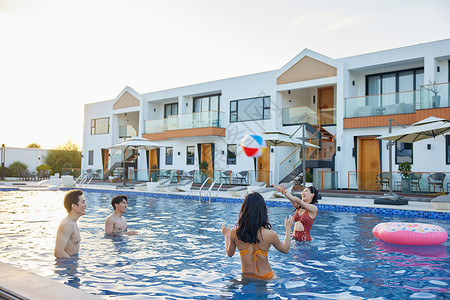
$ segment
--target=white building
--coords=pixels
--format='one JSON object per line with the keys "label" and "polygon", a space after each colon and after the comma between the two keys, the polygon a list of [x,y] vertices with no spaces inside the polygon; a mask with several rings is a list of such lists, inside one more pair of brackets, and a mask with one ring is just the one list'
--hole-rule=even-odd
{"label": "white building", "polygon": [[[139,170],[135,172],[136,180],[148,180],[148,169],[155,164],[159,170],[198,170],[199,161],[208,161],[210,178],[220,176],[221,171],[230,170],[233,178],[237,172],[248,170],[254,173],[254,160],[245,156],[239,145],[244,134],[260,134],[267,131],[282,131],[300,138],[305,127],[307,141],[321,146],[320,150],[306,149],[306,166],[313,171],[315,184],[320,188],[338,187],[345,188],[380,189],[376,185],[376,174],[388,171],[388,154],[385,142],[375,138],[388,132],[388,120],[392,119],[405,126],[430,116],[450,119],[449,87],[450,39],[338,59],[333,59],[306,49],[278,70],[209,82],[166,90],[141,94],[127,86],[115,99],[85,105],[85,114],[82,169],[102,169],[105,175],[114,165],[120,167],[121,154],[106,149],[130,136],[140,136],[167,146],[149,153],[141,152],[129,166]],[[393,162],[411,161],[413,172],[448,172],[450,177],[450,135],[411,144],[398,144],[393,153]],[[276,183],[289,179],[301,172],[302,164],[300,152],[297,148],[274,146],[257,159],[258,180]],[[435,98],[431,90],[439,92]]]}

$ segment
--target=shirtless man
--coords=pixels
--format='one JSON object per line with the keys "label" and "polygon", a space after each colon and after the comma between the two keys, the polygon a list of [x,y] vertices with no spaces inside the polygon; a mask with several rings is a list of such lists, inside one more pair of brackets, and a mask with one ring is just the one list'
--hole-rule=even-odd
{"label": "shirtless man", "polygon": [[57,258],[68,258],[78,253],[80,245],[81,238],[76,221],[83,215],[85,215],[87,205],[81,190],[71,190],[64,196],[64,206],[67,210],[68,214],[61,222],[57,231],[54,255]]}
{"label": "shirtless man", "polygon": [[114,212],[105,220],[105,232],[108,234],[119,234],[134,235],[138,233],[135,231],[127,231],[127,224],[126,220],[123,216],[127,209],[127,200],[128,200],[126,195],[118,195],[112,198],[111,204],[114,208]]}

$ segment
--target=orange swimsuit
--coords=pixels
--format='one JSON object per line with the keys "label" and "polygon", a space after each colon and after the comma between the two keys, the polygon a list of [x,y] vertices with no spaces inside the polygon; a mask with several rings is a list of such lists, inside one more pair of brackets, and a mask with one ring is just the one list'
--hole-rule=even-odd
{"label": "orange swimsuit", "polygon": [[241,256],[247,254],[247,253],[251,253],[253,254],[253,258],[255,266],[255,274],[247,273],[243,273],[244,276],[250,277],[258,279],[268,280],[272,279],[275,275],[273,271],[271,271],[263,275],[260,275],[257,268],[257,263],[258,255],[266,256],[268,255],[268,251],[263,251],[258,248],[256,244],[255,245],[258,250],[252,253],[253,252],[248,252],[248,248],[250,244],[248,244],[247,248],[242,250],[238,249]]}

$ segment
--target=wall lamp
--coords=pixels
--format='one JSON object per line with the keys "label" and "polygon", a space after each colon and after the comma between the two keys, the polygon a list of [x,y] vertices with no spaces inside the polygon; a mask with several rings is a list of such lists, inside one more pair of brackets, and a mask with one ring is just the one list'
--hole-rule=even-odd
{"label": "wall lamp", "polygon": [[431,150],[431,144],[427,144],[427,149],[430,150]]}
{"label": "wall lamp", "polygon": [[437,72],[440,72],[440,66],[437,66]]}
{"label": "wall lamp", "polygon": [[355,86],[355,81],[352,81],[352,85]]}

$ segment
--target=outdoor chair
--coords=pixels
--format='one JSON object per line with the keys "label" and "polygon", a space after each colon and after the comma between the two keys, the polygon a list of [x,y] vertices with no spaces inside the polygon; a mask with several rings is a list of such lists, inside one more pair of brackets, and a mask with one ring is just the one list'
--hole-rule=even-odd
{"label": "outdoor chair", "polygon": [[435,192],[437,188],[443,192],[444,192],[443,183],[446,176],[446,174],[442,173],[433,173],[428,176],[428,192],[430,192],[432,186],[433,188],[433,192]]}
{"label": "outdoor chair", "polygon": [[194,171],[193,170],[186,172],[187,171],[183,171],[183,174],[179,177],[182,177],[179,179],[184,180],[189,180],[187,179],[191,180],[193,179],[193,175]]}
{"label": "outdoor chair", "polygon": [[231,180],[231,175],[232,171],[228,170],[221,172],[220,178],[220,182],[223,183],[227,183],[229,186],[231,183],[230,178]]}
{"label": "outdoor chair", "polygon": [[[390,186],[389,177],[389,173],[379,173],[376,177],[376,183],[380,185],[380,190],[388,190]],[[386,188],[383,187],[386,186]]]}
{"label": "outdoor chair", "polygon": [[247,179],[248,171],[241,171],[235,174],[237,175],[234,177],[233,178],[235,182],[236,183],[243,184],[247,184]]}
{"label": "outdoor chair", "polygon": [[422,176],[422,173],[412,173],[411,176],[411,189],[412,191],[415,186],[416,190],[421,191],[420,184],[420,180]]}

